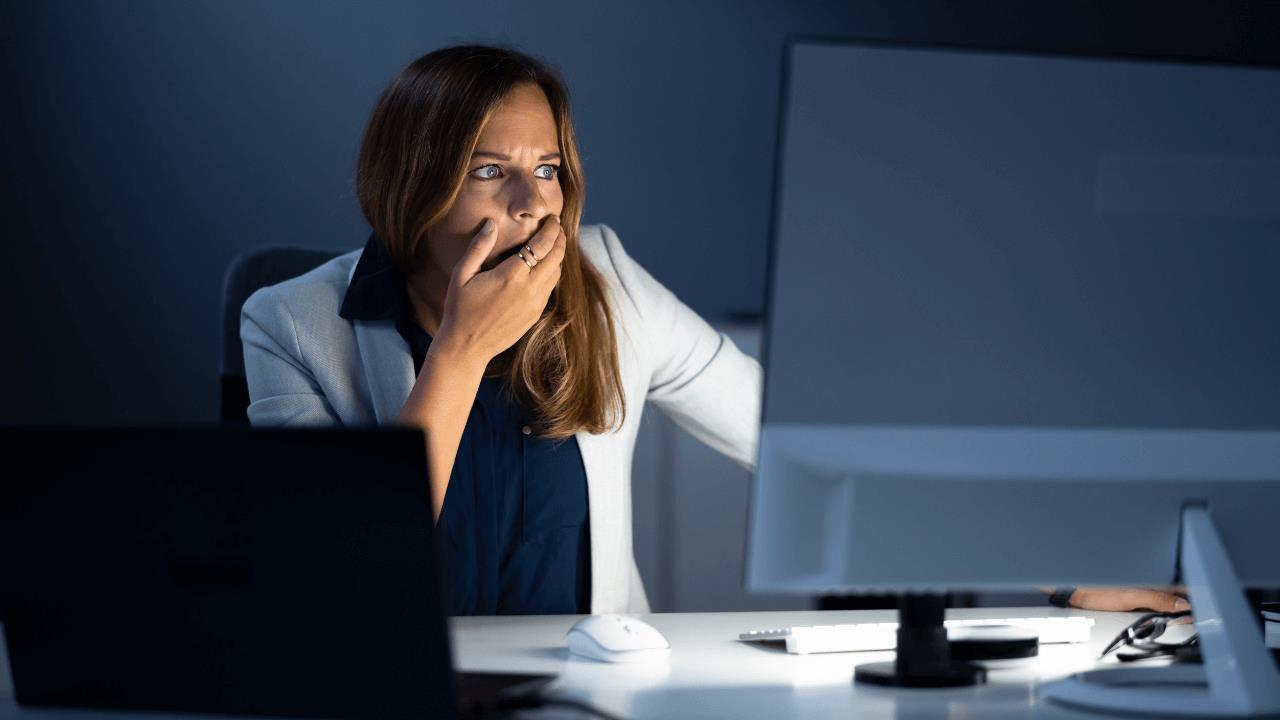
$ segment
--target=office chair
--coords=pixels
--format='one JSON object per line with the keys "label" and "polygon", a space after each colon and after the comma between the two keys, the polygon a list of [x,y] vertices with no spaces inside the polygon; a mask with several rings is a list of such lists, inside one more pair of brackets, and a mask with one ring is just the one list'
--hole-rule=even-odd
{"label": "office chair", "polygon": [[220,365],[221,399],[221,420],[224,425],[248,425],[247,410],[249,399],[239,328],[241,308],[250,295],[258,289],[302,274],[345,252],[312,247],[292,246],[273,246],[252,250],[238,256],[230,263],[224,278],[223,292],[221,360]]}

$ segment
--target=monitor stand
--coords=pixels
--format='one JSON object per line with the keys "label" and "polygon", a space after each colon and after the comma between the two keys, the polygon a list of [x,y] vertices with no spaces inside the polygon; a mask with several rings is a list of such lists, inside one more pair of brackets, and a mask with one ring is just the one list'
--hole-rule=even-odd
{"label": "monitor stand", "polygon": [[946,596],[942,594],[903,594],[899,599],[897,639],[895,660],[890,662],[865,663],[855,667],[854,682],[903,687],[951,687],[975,685],[986,681],[986,670],[979,665],[952,660],[944,621]]}
{"label": "monitor stand", "polygon": [[1043,696],[1062,704],[1094,710],[1164,717],[1239,717],[1280,716],[1280,678],[1255,619],[1258,611],[1249,607],[1241,585],[1206,507],[1197,504],[1183,507],[1179,559],[1182,577],[1188,590],[1199,641],[1202,664],[1138,668],[1111,668],[1081,673],[1043,687]]}

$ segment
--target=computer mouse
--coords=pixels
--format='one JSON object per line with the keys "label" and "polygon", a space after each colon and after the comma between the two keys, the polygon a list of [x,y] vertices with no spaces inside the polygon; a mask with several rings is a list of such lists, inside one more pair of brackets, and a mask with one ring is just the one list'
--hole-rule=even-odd
{"label": "computer mouse", "polygon": [[604,662],[628,662],[645,661],[666,658],[670,652],[670,644],[656,629],[641,620],[620,615],[607,614],[589,616],[577,622],[566,634],[567,644],[572,654]]}

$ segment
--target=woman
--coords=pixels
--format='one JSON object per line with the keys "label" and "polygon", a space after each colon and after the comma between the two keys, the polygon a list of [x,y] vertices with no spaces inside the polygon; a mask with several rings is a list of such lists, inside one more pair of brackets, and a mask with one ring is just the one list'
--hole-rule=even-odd
{"label": "woman", "polygon": [[760,366],[678,300],[629,258],[607,225],[578,227],[583,205],[583,177],[565,89],[553,71],[528,56],[498,48],[462,46],[433,51],[405,68],[380,97],[366,129],[358,161],[357,190],[363,213],[374,231],[363,250],[348,253],[300,277],[257,291],[243,305],[242,333],[250,395],[249,418],[254,426],[404,424],[424,429],[433,504],[450,588],[446,608],[451,614],[644,612],[649,608],[631,550],[630,465],[642,407],[649,400],[702,439],[750,469],[754,463],[761,377]]}
{"label": "woman", "polygon": [[580,226],[584,185],[566,89],[555,72],[531,57],[508,49],[468,45],[430,52],[405,68],[379,97],[363,138],[357,169],[358,202],[373,231],[364,249],[345,254],[299,277],[256,291],[243,306],[241,331],[250,396],[249,417],[254,426],[396,424],[418,427],[425,432],[433,512],[437,518],[451,614],[647,612],[648,604],[631,550],[630,467],[642,407],[648,400],[696,436],[749,469],[754,469],[762,368],[630,259],[613,231],[606,225]]}

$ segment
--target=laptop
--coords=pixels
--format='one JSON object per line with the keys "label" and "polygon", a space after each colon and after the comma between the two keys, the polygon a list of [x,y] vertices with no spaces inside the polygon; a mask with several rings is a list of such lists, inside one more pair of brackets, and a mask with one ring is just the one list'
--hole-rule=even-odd
{"label": "laptop", "polygon": [[[119,427],[0,427],[0,445],[8,470],[0,484],[0,608],[16,700],[21,706],[51,706],[324,718],[456,718],[460,706],[438,581],[422,432],[406,428],[326,429],[123,428]],[[495,694],[499,687],[471,679],[467,684]],[[511,676],[508,684],[529,684],[530,676]]]}

